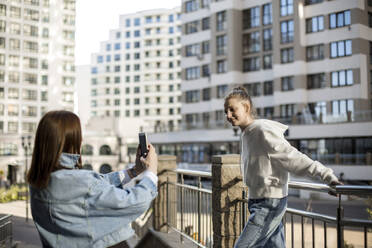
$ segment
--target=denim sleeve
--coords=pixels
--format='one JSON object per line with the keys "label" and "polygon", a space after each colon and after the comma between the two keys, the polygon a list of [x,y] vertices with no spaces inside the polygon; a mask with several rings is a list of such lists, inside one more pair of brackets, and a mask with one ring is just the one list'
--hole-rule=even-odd
{"label": "denim sleeve", "polygon": [[108,183],[105,179],[97,181],[90,189],[87,201],[88,201],[89,215],[92,216],[96,215],[119,216],[126,216],[127,220],[133,221],[145,211],[146,211],[157,194],[157,187],[149,178],[145,177],[138,183],[134,186],[123,189]]}
{"label": "denim sleeve", "polygon": [[121,187],[122,185],[121,179],[119,173],[120,172],[109,172],[111,173],[104,174],[100,174],[100,177],[104,180],[110,184],[115,186],[117,187]]}

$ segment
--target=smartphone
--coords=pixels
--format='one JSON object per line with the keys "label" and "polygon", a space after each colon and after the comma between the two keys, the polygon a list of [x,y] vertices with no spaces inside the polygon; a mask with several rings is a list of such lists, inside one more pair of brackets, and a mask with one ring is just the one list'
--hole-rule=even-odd
{"label": "smartphone", "polygon": [[142,157],[146,157],[148,153],[148,146],[147,137],[146,133],[142,132],[144,133],[139,133],[139,142],[140,146],[141,154]]}

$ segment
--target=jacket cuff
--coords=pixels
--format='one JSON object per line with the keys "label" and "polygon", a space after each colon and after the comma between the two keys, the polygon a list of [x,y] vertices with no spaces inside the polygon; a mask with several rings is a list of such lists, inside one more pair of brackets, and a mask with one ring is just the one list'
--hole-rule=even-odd
{"label": "jacket cuff", "polygon": [[148,177],[143,177],[143,178],[140,182],[139,184],[143,184],[143,185],[151,190],[151,195],[154,199],[156,197],[157,193],[157,185]]}

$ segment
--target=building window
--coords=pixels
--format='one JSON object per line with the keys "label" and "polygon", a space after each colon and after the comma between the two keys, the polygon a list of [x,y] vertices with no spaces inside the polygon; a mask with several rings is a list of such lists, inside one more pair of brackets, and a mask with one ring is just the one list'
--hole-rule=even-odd
{"label": "building window", "polygon": [[263,50],[266,51],[271,51],[272,49],[272,29],[266,29],[264,30],[263,31]]}
{"label": "building window", "polygon": [[221,11],[223,12],[218,12],[216,17],[217,20],[216,25],[216,31],[222,31],[226,29],[226,11]]}
{"label": "building window", "polygon": [[259,7],[255,7],[243,11],[243,29],[247,29],[255,27],[258,27],[260,24],[260,9]]}
{"label": "building window", "polygon": [[227,40],[227,36],[225,35],[220,35],[222,36],[217,36],[216,39],[216,55],[224,55],[226,52]]}
{"label": "building window", "polygon": [[211,89],[209,88],[204,88],[202,91],[202,100],[205,101],[209,101],[211,98]]}
{"label": "building window", "polygon": [[331,86],[334,87],[340,87],[349,85],[353,85],[353,72],[350,68],[349,70],[345,70],[337,71],[331,73]]}
{"label": "building window", "polygon": [[209,43],[210,45],[209,41],[203,41],[202,44],[202,54],[206,54],[210,52],[210,51],[209,47],[210,49]]}
{"label": "building window", "polygon": [[256,83],[245,84],[244,86],[247,90],[249,95],[255,97],[256,97],[260,96],[262,91],[261,88],[261,83],[258,82]]}
{"label": "building window", "polygon": [[205,64],[207,65],[202,65],[202,77],[209,77],[210,75],[210,69],[209,64]]}
{"label": "building window", "polygon": [[11,133],[17,133],[18,131],[18,122],[8,122],[8,132]]}
{"label": "building window", "polygon": [[247,58],[243,60],[243,72],[247,72],[256,71],[260,70],[260,58],[258,57],[250,57],[252,58]]}
{"label": "building window", "polygon": [[19,114],[19,109],[18,105],[13,104],[9,104],[8,107],[8,116],[18,116]]}
{"label": "building window", "polygon": [[227,72],[227,61],[225,60],[218,60],[217,63],[217,73],[223,73]]}
{"label": "building window", "polygon": [[320,44],[318,45],[306,47],[306,55],[307,61],[321,60],[324,59],[324,45],[322,44]]}
{"label": "building window", "polygon": [[370,12],[368,12],[368,19],[369,27],[371,27],[372,29],[372,13]]}
{"label": "building window", "polygon": [[337,13],[333,13],[329,15],[330,29],[333,29],[342,27],[347,26],[351,24],[351,17],[350,10],[346,10],[346,11],[339,12]]}
{"label": "building window", "polygon": [[320,73],[316,74],[311,74],[307,76],[307,89],[317,89],[324,88],[325,86],[325,73]]}
{"label": "building window", "polygon": [[6,11],[7,13],[7,6],[3,4],[0,4],[0,16],[5,16],[7,15]]}
{"label": "building window", "polygon": [[332,42],[331,45],[331,58],[334,58],[347,56],[352,55],[352,41],[350,40],[342,40],[344,41]]}
{"label": "building window", "polygon": [[260,32],[258,31],[250,33],[244,35],[243,38],[243,53],[252,53],[259,52],[260,50]]}
{"label": "building window", "polygon": [[370,64],[372,64],[372,42],[369,42],[370,52],[369,57],[370,55]]}
{"label": "building window", "polygon": [[273,95],[273,81],[265,81],[263,84],[263,95]]}
{"label": "building window", "polygon": [[293,13],[293,0],[280,0],[280,14],[281,16],[285,16],[292,15]]}
{"label": "building window", "polygon": [[270,118],[271,117],[274,115],[274,107],[264,107],[264,117]]}
{"label": "building window", "polygon": [[310,5],[323,2],[323,0],[305,0],[305,5]]}
{"label": "building window", "polygon": [[192,103],[199,102],[200,100],[200,94],[199,90],[194,90],[190,91],[186,91],[186,95],[185,99],[186,103]]}
{"label": "building window", "polygon": [[197,0],[192,0],[185,2],[185,13],[187,13],[195,11],[198,9],[198,4]]}
{"label": "building window", "polygon": [[263,58],[263,68],[264,70],[268,69],[272,69],[272,54],[267,54],[269,55],[264,55]]}
{"label": "building window", "polygon": [[287,20],[289,21],[285,21],[281,22],[281,43],[289,43],[293,42],[294,36],[294,29],[293,20]]}
{"label": "building window", "polygon": [[292,48],[284,48],[286,49],[281,49],[281,63],[290,63],[294,61],[294,49]]}
{"label": "building window", "polygon": [[202,20],[202,30],[208,30],[210,27],[210,18],[208,17],[204,18]]}
{"label": "building window", "polygon": [[281,80],[281,91],[290,91],[294,90],[294,77],[292,76],[288,76],[290,77],[282,77]]}
{"label": "building window", "polygon": [[349,112],[353,112],[354,110],[354,104],[353,100],[335,100],[333,101],[332,102],[332,115],[335,116],[346,115],[348,111]]}
{"label": "building window", "polygon": [[324,29],[324,16],[315,16],[317,17],[308,18],[306,21],[306,32],[309,33],[317,32],[325,30]]}
{"label": "building window", "polygon": [[185,34],[190,34],[198,32],[198,29],[199,21],[196,20],[196,21],[189,22],[185,24]]}
{"label": "building window", "polygon": [[134,21],[134,26],[139,26],[140,24],[140,18],[135,18]]}
{"label": "building window", "polygon": [[280,105],[280,116],[283,117],[290,117],[294,115],[295,111],[295,105],[293,104],[286,104],[284,105]]}
{"label": "building window", "polygon": [[189,67],[191,68],[186,68],[185,73],[186,71],[186,80],[192,80],[200,78],[200,68],[198,67]]}
{"label": "building window", "polygon": [[272,4],[270,3],[266,4],[264,4],[263,7],[263,12],[262,21],[263,25],[267,25],[272,24]]}
{"label": "building window", "polygon": [[228,87],[227,85],[221,85],[217,86],[217,98],[223,98],[225,97],[227,93]]}

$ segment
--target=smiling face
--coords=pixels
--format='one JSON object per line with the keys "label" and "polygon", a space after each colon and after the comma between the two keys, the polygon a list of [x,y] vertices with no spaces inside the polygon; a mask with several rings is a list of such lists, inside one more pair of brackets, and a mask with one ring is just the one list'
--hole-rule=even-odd
{"label": "smiling face", "polygon": [[239,126],[242,130],[250,124],[253,120],[253,119],[250,113],[251,108],[249,102],[245,100],[243,100],[238,97],[231,97],[226,100],[225,105],[225,112],[227,120],[234,126]]}

